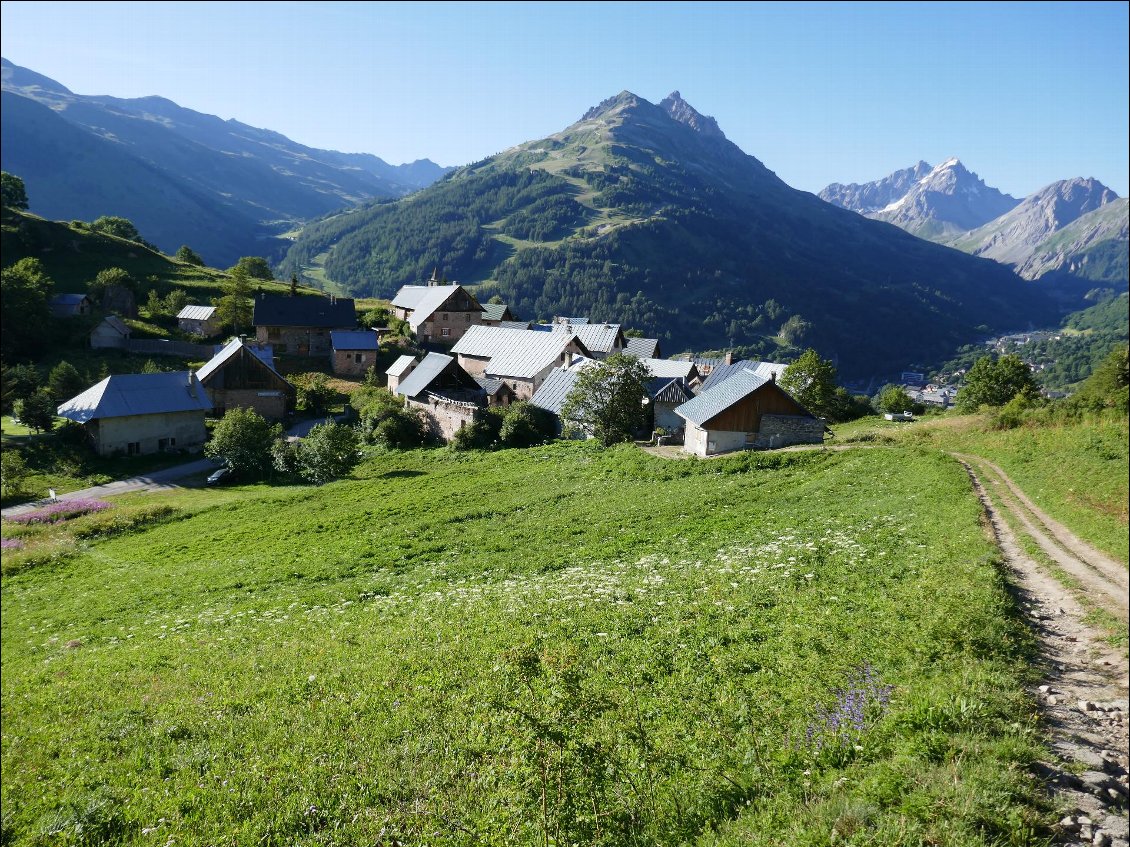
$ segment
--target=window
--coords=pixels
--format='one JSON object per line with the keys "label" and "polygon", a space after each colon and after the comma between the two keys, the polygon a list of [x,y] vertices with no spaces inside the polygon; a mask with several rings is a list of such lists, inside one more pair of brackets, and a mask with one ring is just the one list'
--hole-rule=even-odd
{"label": "window", "polygon": [[444,327],[446,328],[442,328],[441,333],[442,337],[449,337],[451,333],[451,332],[450,328]]}
{"label": "window", "polygon": [[470,323],[471,321],[471,314],[466,312],[465,317],[465,323]]}
{"label": "window", "polygon": [[267,334],[268,340],[275,341],[279,340],[281,337],[281,332],[279,328],[267,328]]}
{"label": "window", "polygon": [[443,313],[442,316],[442,320],[446,322],[447,321],[449,320],[449,314],[447,313]]}
{"label": "window", "polygon": [[127,445],[127,456],[131,456],[136,455],[140,453],[140,442],[128,442]]}
{"label": "window", "polygon": [[355,363],[364,363],[364,353],[355,353],[354,356]]}

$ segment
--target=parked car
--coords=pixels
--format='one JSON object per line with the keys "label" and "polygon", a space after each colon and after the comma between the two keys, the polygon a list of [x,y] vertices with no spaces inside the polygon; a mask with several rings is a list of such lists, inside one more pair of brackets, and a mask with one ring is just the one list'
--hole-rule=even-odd
{"label": "parked car", "polygon": [[225,485],[234,481],[235,477],[234,469],[226,466],[215,471],[206,478],[206,485],[210,486]]}

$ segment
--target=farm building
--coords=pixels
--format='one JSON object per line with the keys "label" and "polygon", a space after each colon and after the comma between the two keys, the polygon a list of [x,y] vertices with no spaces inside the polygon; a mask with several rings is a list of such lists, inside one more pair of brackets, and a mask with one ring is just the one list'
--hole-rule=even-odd
{"label": "farm building", "polygon": [[332,365],[333,373],[339,375],[364,375],[369,368],[375,366],[379,345],[377,333],[373,330],[331,331]]}
{"label": "farm building", "polygon": [[398,385],[394,393],[405,398],[407,406],[422,410],[434,435],[449,442],[459,430],[476,419],[486,406],[485,394],[477,381],[462,368],[454,357],[433,352],[428,354]]}
{"label": "farm building", "polygon": [[102,320],[90,333],[90,340],[92,348],[99,349],[126,349],[130,338],[131,330],[122,320],[115,315],[111,315]]}
{"label": "farm building", "polygon": [[388,390],[393,393],[397,393],[397,389],[399,385],[411,372],[417,364],[415,357],[408,355],[402,355],[386,370],[387,384]]}
{"label": "farm building", "polygon": [[213,403],[198,379],[189,371],[146,374],[112,375],[59,406],[56,413],[83,426],[95,450],[104,456],[149,454],[177,449],[196,449],[203,445],[207,437],[204,420]]}
{"label": "farm building", "polygon": [[450,345],[458,341],[471,327],[483,325],[484,309],[471,293],[458,284],[441,284],[434,273],[432,279],[425,286],[402,286],[391,302],[394,316],[407,321],[419,341]]}
{"label": "farm building", "polygon": [[215,416],[221,416],[232,408],[252,408],[267,420],[280,420],[295,407],[296,389],[272,367],[270,354],[264,355],[252,348],[242,338],[234,338],[197,372],[197,377],[208,393]]}
{"label": "farm building", "polygon": [[482,305],[483,313],[481,317],[483,325],[492,326],[498,326],[505,322],[515,322],[516,318],[506,304],[499,304],[487,303]]}
{"label": "farm building", "polygon": [[217,315],[217,310],[215,306],[187,305],[177,314],[178,327],[183,331],[207,338],[216,334],[220,331],[222,325]]}
{"label": "farm building", "polygon": [[742,369],[674,409],[674,413],[685,421],[684,450],[702,456],[753,448],[757,449],[781,447],[793,444],[823,443],[824,422],[809,413],[776,383],[775,379],[760,376],[748,369]]}
{"label": "farm building", "polygon": [[86,294],[78,293],[64,293],[56,295],[50,299],[49,306],[52,316],[63,318],[89,315],[93,309],[93,303]]}
{"label": "farm building", "polygon": [[355,302],[352,298],[271,296],[263,294],[254,301],[253,322],[256,328],[256,336],[259,343],[271,343],[277,353],[304,356],[325,356],[331,353],[331,332],[337,330],[351,330],[356,328]]}

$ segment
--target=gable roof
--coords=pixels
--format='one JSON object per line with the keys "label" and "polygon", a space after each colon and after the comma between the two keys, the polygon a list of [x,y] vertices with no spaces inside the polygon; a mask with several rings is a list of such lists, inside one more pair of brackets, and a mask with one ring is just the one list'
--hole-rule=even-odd
{"label": "gable roof", "polygon": [[698,373],[694,363],[689,361],[646,358],[641,358],[641,362],[646,365],[653,377],[676,378],[688,379],[693,371]]}
{"label": "gable roof", "polygon": [[589,351],[572,333],[506,329],[500,327],[472,326],[452,348],[454,354],[488,359],[483,375],[494,377],[532,378],[555,361],[571,342],[576,341],[582,355],[588,355]]}
{"label": "gable roof", "polygon": [[407,369],[416,363],[415,357],[410,355],[402,355],[385,371],[386,375],[394,377],[401,377]]}
{"label": "gable roof", "polygon": [[212,401],[197,377],[189,371],[163,373],[112,375],[59,406],[57,415],[79,423],[106,418],[191,411],[209,412],[212,407]]}
{"label": "gable roof", "polygon": [[56,306],[79,306],[84,300],[89,301],[90,298],[85,293],[62,293],[54,296],[49,300],[49,305]]}
{"label": "gable roof", "polygon": [[186,305],[177,315],[177,319],[194,320],[201,320],[205,321],[211,319],[216,311],[216,306],[192,305]]}
{"label": "gable roof", "polygon": [[531,329],[531,322],[527,321],[507,321],[503,320],[498,324],[499,328],[526,330]]}
{"label": "gable roof", "polygon": [[507,304],[499,304],[487,303],[482,305],[483,311],[483,320],[494,321],[502,321],[506,319],[506,315],[510,312]]}
{"label": "gable roof", "polygon": [[334,350],[358,350],[375,351],[379,349],[377,332],[370,330],[346,331],[331,331],[331,345]]}
{"label": "gable roof", "polygon": [[700,394],[708,390],[731,376],[744,370],[748,370],[766,379],[770,379],[774,372],[780,377],[787,365],[779,363],[765,362],[750,360],[741,360],[728,365],[722,360],[721,364],[715,365],[701,387]]}
{"label": "gable roof", "polygon": [[352,328],[356,326],[355,301],[351,298],[336,298],[309,296],[290,297],[264,294],[254,300],[253,325],[258,326],[318,327],[323,328]]}
{"label": "gable roof", "polygon": [[475,380],[487,395],[492,397],[503,391],[513,394],[513,390],[502,380],[482,377],[474,377]]}
{"label": "gable roof", "polygon": [[615,348],[618,340],[622,348],[625,340],[622,333],[620,324],[586,323],[555,323],[545,328],[557,333],[570,333],[576,335],[589,351],[596,353],[611,354]]}
{"label": "gable roof", "polygon": [[548,376],[529,401],[530,405],[541,408],[556,415],[560,415],[561,409],[568,395],[574,386],[581,371],[555,368]]}
{"label": "gable roof", "polygon": [[[459,290],[463,289],[472,302],[478,305],[477,300],[459,284],[450,285],[404,286],[398,291],[391,304],[393,306],[411,310],[408,321],[414,332],[428,318],[438,310]],[[482,306],[477,307],[483,311]]]}
{"label": "gable roof", "polygon": [[703,390],[699,395],[676,408],[674,412],[688,421],[700,426],[752,393],[767,383],[767,379],[756,375],[751,371],[743,369],[708,390]]}
{"label": "gable roof", "polygon": [[273,374],[281,380],[286,381],[273,366],[273,356],[271,350],[259,350],[249,345],[241,338],[236,337],[230,341],[196,372],[197,378],[202,382],[206,380],[213,374],[239,353],[241,348],[246,348],[253,358],[259,362]]}
{"label": "gable roof", "polygon": [[628,339],[627,337],[623,352],[627,355],[639,358],[656,358],[659,348],[659,340],[655,338],[641,338],[633,337]]}
{"label": "gable roof", "polygon": [[658,377],[650,381],[648,388],[649,395],[654,402],[681,404],[691,400],[694,396],[681,378]]}
{"label": "gable roof", "polygon": [[96,330],[104,326],[112,329],[121,335],[128,337],[131,333],[131,329],[119,318],[115,315],[109,315],[102,320],[94,329]]}

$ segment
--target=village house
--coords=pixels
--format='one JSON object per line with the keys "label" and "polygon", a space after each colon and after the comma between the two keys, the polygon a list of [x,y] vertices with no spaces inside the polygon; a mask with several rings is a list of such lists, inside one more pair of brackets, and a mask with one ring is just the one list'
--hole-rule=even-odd
{"label": "village house", "polygon": [[554,317],[552,324],[541,324],[534,328],[540,331],[548,331],[575,335],[586,348],[590,351],[588,355],[598,360],[605,360],[610,356],[625,349],[626,339],[619,324],[593,323],[584,318],[576,318]]}
{"label": "village house", "polygon": [[565,332],[549,332],[477,326],[471,328],[452,349],[461,367],[473,376],[502,380],[513,390],[518,400],[530,400],[554,367],[570,365],[576,356],[591,358],[588,348],[572,334]]}
{"label": "village house", "polygon": [[674,410],[694,398],[694,394],[683,379],[678,377],[656,377],[649,383],[648,390],[650,404],[653,414],[653,428],[662,429],[671,434],[681,433],[684,428],[684,421]]}
{"label": "village house", "polygon": [[112,375],[59,406],[57,415],[82,425],[96,451],[104,456],[151,454],[171,450],[193,450],[202,446],[207,438],[205,418],[213,403],[198,379],[189,371],[148,374]]}
{"label": "village house", "polygon": [[331,332],[338,330],[353,330],[357,325],[355,302],[350,298],[297,296],[293,297],[262,294],[254,301],[253,323],[256,329],[256,337],[259,343],[271,343],[277,353],[304,356],[328,356],[331,352]]}
{"label": "village house", "polygon": [[222,324],[217,314],[217,308],[213,306],[193,305],[186,305],[177,315],[178,326],[181,331],[207,338],[217,334],[222,329]]}
{"label": "village house", "polygon": [[782,375],[788,365],[781,363],[747,360],[733,361],[732,354],[727,353],[724,359],[712,368],[709,375],[703,381],[697,393],[706,391],[737,373],[748,370],[760,377],[773,380]]}
{"label": "village house", "polygon": [[97,349],[125,349],[130,339],[131,330],[117,315],[110,315],[103,319],[90,333],[90,339],[91,347]]}
{"label": "village house", "polygon": [[482,325],[484,309],[470,292],[458,284],[442,284],[434,272],[432,279],[425,286],[402,286],[391,302],[394,316],[408,322],[418,341],[423,343],[454,344],[472,327]]}
{"label": "village house", "polygon": [[433,435],[449,442],[458,431],[481,415],[486,405],[484,392],[474,378],[459,366],[454,357],[433,352],[426,355],[396,387],[394,393],[405,398],[406,406],[422,410]]}
{"label": "village house", "polygon": [[280,420],[295,408],[296,389],[274,369],[270,352],[256,351],[241,338],[234,338],[195,374],[211,399],[213,414],[220,417],[233,408],[251,408],[267,420]]}
{"label": "village house", "polygon": [[416,358],[410,355],[401,355],[386,371],[387,383],[387,387],[390,392],[395,393],[399,385],[411,372],[415,367],[417,363]]}
{"label": "village house", "polygon": [[686,360],[676,360],[649,358],[642,358],[641,361],[655,378],[680,379],[690,391],[692,395],[697,393],[702,383],[697,367],[693,362]]}
{"label": "village house", "polygon": [[498,326],[505,322],[516,322],[516,318],[506,304],[501,304],[485,303],[483,305],[482,324],[488,326]]}
{"label": "village house", "polygon": [[700,456],[707,456],[742,449],[765,449],[797,444],[822,443],[826,424],[806,410],[771,378],[759,376],[752,370],[743,368],[675,409],[674,413],[685,421],[684,450]]}
{"label": "village house", "polygon": [[475,377],[476,381],[484,392],[488,407],[507,407],[517,401],[517,394],[507,383],[499,379],[491,379],[483,377]]}
{"label": "village house", "polygon": [[333,373],[337,375],[364,375],[369,368],[375,366],[379,345],[377,332],[371,330],[355,330],[351,331],[331,331],[332,363]]}
{"label": "village house", "polygon": [[557,435],[562,434],[565,423],[561,415],[561,411],[568,396],[575,384],[581,370],[580,368],[565,368],[559,367],[552,370],[530,400],[530,404],[551,413],[555,418]]}
{"label": "village house", "polygon": [[54,317],[65,318],[89,315],[93,309],[93,302],[86,294],[78,293],[64,293],[56,295],[50,299],[49,304],[50,313]]}
{"label": "village house", "polygon": [[623,352],[624,354],[636,358],[642,358],[657,359],[662,358],[659,342],[657,338],[627,337]]}

